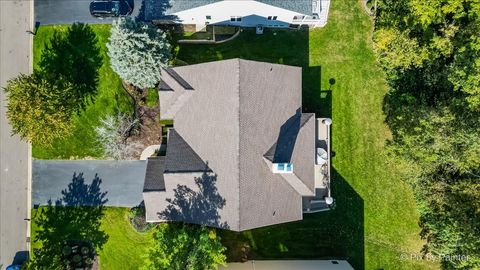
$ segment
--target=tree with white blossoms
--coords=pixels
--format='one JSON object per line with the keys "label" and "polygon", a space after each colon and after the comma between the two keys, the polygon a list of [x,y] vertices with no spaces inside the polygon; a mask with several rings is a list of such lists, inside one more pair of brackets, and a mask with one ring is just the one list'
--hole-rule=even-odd
{"label": "tree with white blossoms", "polygon": [[144,147],[140,142],[128,142],[129,133],[138,125],[138,120],[129,117],[121,113],[116,116],[110,115],[102,119],[100,124],[95,130],[99,142],[103,148],[105,158],[112,158],[116,160],[131,159],[135,157]]}
{"label": "tree with white blossoms", "polygon": [[153,87],[159,82],[160,78],[161,67],[165,67],[170,59],[171,53],[171,47],[168,42],[166,33],[152,24],[136,21],[128,17],[126,18],[121,18],[113,22],[111,33],[107,47],[112,69],[125,81],[143,89]]}

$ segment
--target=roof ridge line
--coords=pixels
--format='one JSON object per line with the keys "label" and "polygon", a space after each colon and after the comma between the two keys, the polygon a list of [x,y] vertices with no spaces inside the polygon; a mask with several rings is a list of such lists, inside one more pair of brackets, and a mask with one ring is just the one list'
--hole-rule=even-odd
{"label": "roof ridge line", "polygon": [[316,115],[314,114],[316,113],[303,113],[302,111],[301,115],[309,115],[307,119],[306,120],[306,121],[300,123],[300,128],[302,128],[307,123],[311,120],[312,116]]}
{"label": "roof ridge line", "polygon": [[241,111],[240,113],[241,108],[241,104],[240,106],[241,101],[240,80],[240,58],[236,58],[237,62],[236,76],[237,84],[237,88],[238,102],[237,106],[238,112],[237,116],[238,118],[238,127],[237,125],[238,131],[238,138],[237,149],[238,161],[237,159],[238,165],[237,167],[238,171],[238,181],[237,185],[238,193],[238,221],[237,219],[238,225],[239,230],[240,228],[240,223],[241,225],[240,218],[241,214],[240,211],[241,207],[240,206],[241,201],[240,198],[240,193],[241,195],[240,188],[241,184],[240,183],[241,179],[240,156],[240,131],[241,119],[240,120]]}

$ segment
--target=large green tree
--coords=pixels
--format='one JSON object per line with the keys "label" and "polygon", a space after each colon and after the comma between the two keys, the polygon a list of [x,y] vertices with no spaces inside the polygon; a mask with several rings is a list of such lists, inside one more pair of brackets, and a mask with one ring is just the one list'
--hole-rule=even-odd
{"label": "large green tree", "polygon": [[464,98],[470,108],[480,112],[480,35],[480,1],[476,0],[403,0],[401,1],[380,1],[378,18],[376,24],[377,29],[375,37],[382,63],[388,68],[389,74],[395,77],[401,77],[402,72],[414,76],[416,71],[427,78],[417,78],[418,81],[431,83],[422,87],[438,91],[454,89]]}
{"label": "large green tree", "polygon": [[8,82],[5,88],[8,100],[7,116],[12,126],[13,132],[26,140],[38,145],[48,146],[56,139],[70,134],[71,124],[71,116],[83,108],[88,100],[94,97],[98,82],[98,70],[102,64],[102,60],[95,33],[87,24],[75,23],[68,28],[66,32],[56,31],[42,52],[39,67],[31,76],[22,75]]}
{"label": "large green tree", "polygon": [[130,18],[121,18],[114,22],[111,29],[111,35],[107,44],[108,52],[112,69],[125,81],[143,89],[153,87],[159,82],[160,78],[161,67],[165,67],[170,59],[171,47],[167,39],[166,33],[157,28],[154,24],[138,22]]}
{"label": "large green tree", "polygon": [[7,112],[7,117],[12,127],[13,133],[18,134],[21,138],[36,144],[43,145],[49,145],[54,139],[70,133],[70,121],[71,109],[62,102],[63,98],[62,94],[65,89],[72,89],[69,84],[63,83],[62,87],[51,83],[37,72],[35,72],[31,75],[22,75],[12,80],[8,81],[4,90],[8,99]]}
{"label": "large green tree", "polygon": [[478,35],[480,28],[480,0],[414,0],[388,1],[380,1],[376,20],[375,41],[380,63],[384,67],[391,88],[385,100],[384,109],[387,116],[387,122],[393,132],[393,139],[388,146],[397,157],[405,159],[412,169],[409,179],[414,189],[421,215],[422,235],[427,241],[423,252],[441,257],[443,269],[472,269],[480,266],[480,165],[480,40]]}
{"label": "large green tree", "polygon": [[150,249],[144,269],[147,270],[161,269],[176,270],[202,270],[217,269],[219,265],[224,265],[227,257],[224,255],[225,249],[222,245],[214,229],[201,226],[179,223],[170,223],[157,226],[154,236],[154,246]]}

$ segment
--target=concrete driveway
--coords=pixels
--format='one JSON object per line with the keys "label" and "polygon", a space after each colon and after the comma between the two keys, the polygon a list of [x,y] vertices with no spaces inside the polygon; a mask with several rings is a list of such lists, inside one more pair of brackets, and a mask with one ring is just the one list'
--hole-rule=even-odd
{"label": "concrete driveway", "polygon": [[[112,18],[100,19],[92,17],[89,11],[89,5],[92,0],[35,0],[34,7],[35,21],[39,21],[42,25],[63,24],[71,24],[75,22],[80,22],[92,24],[110,24],[113,20]],[[136,18],[139,13],[142,4],[142,0],[134,0],[134,10],[131,16]]]}
{"label": "concrete driveway", "polygon": [[61,191],[67,188],[72,179],[74,173],[83,173],[85,184],[91,184],[96,173],[102,180],[100,187],[102,192],[107,192],[106,197],[108,201],[105,206],[128,207],[132,207],[138,205],[143,199],[142,195],[146,166],[146,161],[101,161],[77,160],[73,161],[67,160],[33,160],[32,165],[32,204],[46,205],[49,199],[55,200],[62,197]]}

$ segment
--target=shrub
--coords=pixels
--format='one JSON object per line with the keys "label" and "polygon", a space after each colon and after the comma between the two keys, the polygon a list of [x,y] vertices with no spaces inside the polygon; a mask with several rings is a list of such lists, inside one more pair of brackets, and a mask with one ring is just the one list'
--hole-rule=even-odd
{"label": "shrub", "polygon": [[70,118],[72,111],[70,107],[65,105],[62,101],[62,95],[64,90],[46,80],[40,73],[35,72],[31,75],[21,75],[14,79],[8,81],[4,90],[8,99],[7,112],[7,116],[12,126],[13,133],[17,134],[23,139],[39,145],[50,145],[53,140],[60,137],[68,135],[71,127]]}
{"label": "shrub", "polygon": [[170,59],[170,54],[171,47],[167,40],[166,33],[157,28],[155,25],[142,22],[137,22],[130,18],[122,18],[113,22],[110,39],[107,47],[112,69],[124,80],[138,87],[143,88],[153,87],[159,82],[160,78],[161,67],[165,67]]}
{"label": "shrub", "polygon": [[129,219],[131,224],[135,229],[137,231],[142,232],[146,231],[150,229],[154,226],[152,223],[148,223],[146,222],[145,209],[143,202],[141,205],[131,208],[129,214]]}

